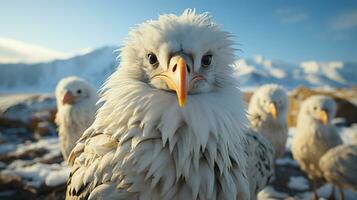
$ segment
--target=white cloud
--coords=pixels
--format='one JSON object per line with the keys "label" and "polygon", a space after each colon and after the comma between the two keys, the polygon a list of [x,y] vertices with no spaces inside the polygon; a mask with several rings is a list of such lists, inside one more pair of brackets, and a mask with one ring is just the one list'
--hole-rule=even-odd
{"label": "white cloud", "polygon": [[347,13],[344,13],[339,15],[333,20],[331,24],[331,28],[334,30],[347,30],[355,28],[357,28],[357,9],[351,12]]}
{"label": "white cloud", "polygon": [[57,59],[64,59],[78,55],[84,54],[90,52],[90,49],[87,48],[82,50],[68,53],[58,51],[37,45],[27,43],[13,39],[9,38],[0,37],[0,63],[31,63],[46,62]]}
{"label": "white cloud", "polygon": [[309,17],[308,13],[304,12],[305,11],[301,11],[290,9],[280,9],[276,10],[276,15],[280,18],[281,22],[289,24],[290,23],[295,23],[304,21],[308,19]]}

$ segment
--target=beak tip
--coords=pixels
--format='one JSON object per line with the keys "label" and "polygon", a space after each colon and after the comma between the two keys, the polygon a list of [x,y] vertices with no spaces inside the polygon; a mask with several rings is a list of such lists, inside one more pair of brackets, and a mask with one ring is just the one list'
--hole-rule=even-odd
{"label": "beak tip", "polygon": [[329,123],[329,117],[326,111],[322,111],[320,114],[320,118],[323,124],[326,125]]}
{"label": "beak tip", "polygon": [[278,119],[277,118],[278,113],[277,108],[275,103],[271,103],[269,106],[269,111],[271,114],[274,120]]}
{"label": "beak tip", "polygon": [[185,100],[181,101],[179,101],[179,105],[181,109],[182,108],[185,106]]}

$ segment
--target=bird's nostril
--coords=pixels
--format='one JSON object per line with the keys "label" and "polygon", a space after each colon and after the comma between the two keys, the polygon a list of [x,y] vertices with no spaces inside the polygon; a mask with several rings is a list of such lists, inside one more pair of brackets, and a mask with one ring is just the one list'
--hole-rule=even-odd
{"label": "bird's nostril", "polygon": [[176,71],[177,65],[178,64],[175,64],[172,70],[174,73]]}
{"label": "bird's nostril", "polygon": [[190,66],[186,64],[186,67],[189,74],[190,72]]}

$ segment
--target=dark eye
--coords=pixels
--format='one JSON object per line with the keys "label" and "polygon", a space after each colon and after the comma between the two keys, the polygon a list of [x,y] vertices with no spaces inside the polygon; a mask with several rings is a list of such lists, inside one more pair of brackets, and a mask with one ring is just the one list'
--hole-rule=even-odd
{"label": "dark eye", "polygon": [[152,65],[154,65],[158,63],[158,60],[155,54],[151,53],[149,53],[148,56],[149,63]]}
{"label": "dark eye", "polygon": [[317,110],[317,107],[315,106],[314,105],[313,110]]}
{"label": "dark eye", "polygon": [[208,54],[210,55],[204,55],[201,60],[202,66],[204,67],[208,67],[211,63],[212,59],[212,55]]}
{"label": "dark eye", "polygon": [[81,94],[83,92],[80,90],[81,89],[77,90],[77,94]]}

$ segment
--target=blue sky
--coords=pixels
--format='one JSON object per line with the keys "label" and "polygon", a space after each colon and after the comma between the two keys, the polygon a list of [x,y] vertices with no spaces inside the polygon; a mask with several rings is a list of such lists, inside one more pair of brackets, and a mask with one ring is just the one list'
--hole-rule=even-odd
{"label": "blue sky", "polygon": [[180,14],[185,8],[195,8],[197,12],[210,12],[216,23],[220,24],[223,29],[233,33],[238,44],[236,47],[242,50],[237,52],[238,57],[248,57],[259,54],[272,59],[279,59],[294,62],[298,62],[312,59],[321,61],[340,60],[357,62],[357,1],[329,1],[325,0],[305,1],[300,0],[292,1],[283,0],[275,1],[270,0],[250,1],[189,0],[173,1],[164,0],[138,1],[96,1],[92,0],[62,1],[49,1],[45,0],[31,1],[25,1],[15,0],[11,1],[1,0],[0,13],[0,37],[5,37],[39,45],[60,51],[67,52],[85,48],[95,48],[107,45],[120,45],[130,28],[148,19],[155,19],[159,14],[168,13]]}

